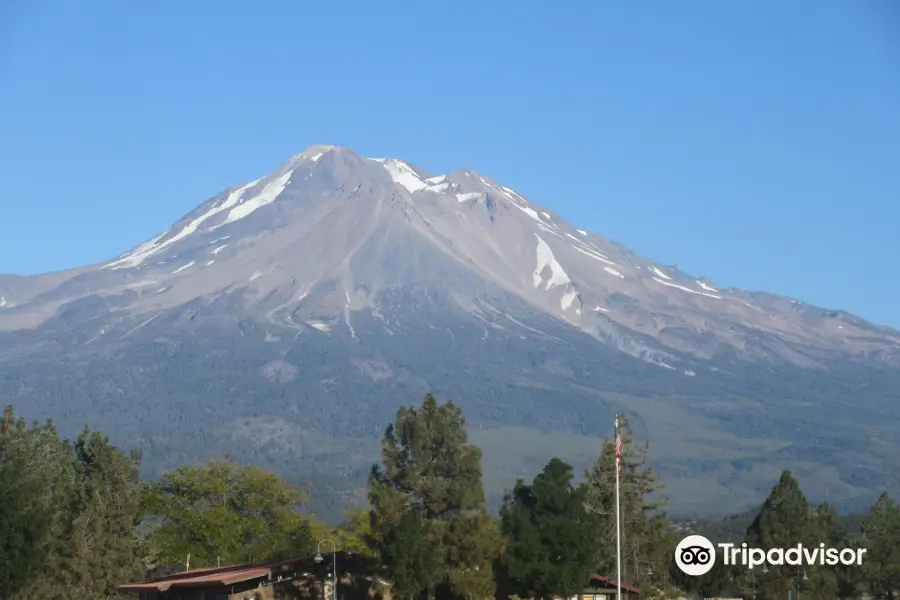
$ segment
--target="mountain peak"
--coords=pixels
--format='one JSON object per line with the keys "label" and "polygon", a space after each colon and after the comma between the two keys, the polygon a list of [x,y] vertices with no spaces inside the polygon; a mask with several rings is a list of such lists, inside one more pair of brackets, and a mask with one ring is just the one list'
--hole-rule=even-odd
{"label": "mountain peak", "polygon": [[307,158],[316,161],[324,154],[331,151],[337,150],[339,151],[345,149],[332,145],[326,145],[316,144],[310,146],[303,151],[291,157],[291,160],[294,161]]}
{"label": "mountain peak", "polygon": [[[371,305],[390,286],[439,287],[459,298],[472,298],[490,287],[502,289],[533,306],[627,352],[660,362],[663,352],[674,365],[676,352],[705,358],[727,347],[752,356],[817,366],[828,352],[875,357],[895,365],[900,358],[900,335],[874,329],[860,319],[847,319],[814,307],[802,312],[782,297],[754,297],[645,258],[614,242],[571,225],[558,215],[490,177],[471,169],[458,169],[436,176],[404,159],[364,157],[349,148],[316,143],[263,177],[213,196],[156,237],[97,268],[98,280],[84,283],[92,291],[111,285],[110,294],[129,291],[142,311],[241,290],[250,306],[257,295],[284,306],[310,306],[315,287],[335,286],[337,297],[353,296],[364,289]],[[0,286],[0,308],[38,303],[36,295]],[[319,317],[347,308],[330,296],[314,309]],[[431,264],[448,259],[439,278]],[[645,340],[659,340],[658,348],[650,354]],[[458,289],[446,287],[453,280],[468,281]],[[297,257],[316,257],[312,263]]]}

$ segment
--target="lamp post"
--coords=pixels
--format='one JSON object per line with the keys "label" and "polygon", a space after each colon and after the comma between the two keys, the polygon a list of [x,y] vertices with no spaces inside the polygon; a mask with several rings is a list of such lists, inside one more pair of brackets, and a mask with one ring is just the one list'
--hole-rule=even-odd
{"label": "lamp post", "polygon": [[649,584],[652,577],[653,577],[654,573],[653,569],[652,568],[652,562],[647,561],[647,569],[646,574],[647,580],[647,584]]}
{"label": "lamp post", "polygon": [[801,581],[807,581],[808,579],[806,572],[803,572],[801,578],[801,569],[798,565],[797,576],[797,600],[800,600],[801,596]]}
{"label": "lamp post", "polygon": [[[755,576],[755,572],[751,568],[752,591],[752,596],[753,600],[756,600],[756,591]],[[764,563],[761,572],[764,575],[768,573],[768,569]]]}
{"label": "lamp post", "polygon": [[324,559],[321,554],[320,549],[321,544],[327,542],[332,545],[333,562],[332,577],[332,600],[337,600],[336,555],[336,546],[332,540],[323,540],[317,543],[317,553],[313,560],[317,563],[322,563]]}

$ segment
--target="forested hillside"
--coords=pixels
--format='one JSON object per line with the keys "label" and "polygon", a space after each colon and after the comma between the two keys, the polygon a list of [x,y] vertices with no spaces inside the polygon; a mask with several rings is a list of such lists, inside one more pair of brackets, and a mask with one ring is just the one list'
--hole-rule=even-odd
{"label": "forested hillside", "polygon": [[[428,395],[420,407],[402,407],[384,432],[380,461],[371,468],[365,502],[347,513],[338,529],[327,525],[308,510],[310,491],[259,467],[237,464],[230,456],[179,466],[150,481],[140,480],[140,455],[124,453],[99,432],[86,430],[74,441],[63,440],[52,423],[28,425],[7,408],[0,423],[0,598],[95,600],[120,597],[116,586],[157,573],[183,570],[187,555],[193,568],[309,554],[323,537],[336,538],[340,547],[375,556],[399,596],[412,599],[434,594],[441,600],[462,596],[476,600],[575,594],[592,573],[610,574],[615,570],[615,443],[608,437],[580,484],[572,466],[553,456],[531,481],[520,479],[508,489],[498,515],[487,509],[481,449],[469,441],[461,408]],[[751,583],[760,598],[780,599],[792,585],[792,567],[775,567],[765,581],[748,581],[746,572],[719,566],[700,578],[685,577],[671,559],[677,542],[689,531],[705,532],[715,539],[743,539],[762,548],[826,541],[829,545],[868,548],[868,559],[861,569],[810,566],[803,589],[814,598],[847,597],[866,591],[879,595],[895,589],[900,567],[900,508],[886,493],[851,525],[827,505],[810,505],[790,471],[783,473],[760,510],[716,523],[674,523],[666,517],[663,486],[647,462],[648,444],[638,442],[627,420],[622,418],[621,512],[624,526],[623,581],[642,587],[647,598],[664,598],[695,590],[724,594],[746,593]]]}

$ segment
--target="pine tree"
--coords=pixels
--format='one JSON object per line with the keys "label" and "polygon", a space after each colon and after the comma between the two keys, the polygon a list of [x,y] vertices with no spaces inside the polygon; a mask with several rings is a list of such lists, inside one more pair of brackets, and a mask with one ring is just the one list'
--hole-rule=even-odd
{"label": "pine tree", "polygon": [[15,419],[12,407],[7,407],[0,418],[0,598],[26,597],[36,600],[47,597],[42,589],[42,576],[47,566],[57,560],[65,546],[66,522],[71,519],[67,499],[75,490],[75,473],[71,458],[71,447],[60,439],[52,422],[27,428],[23,419]]}
{"label": "pine tree", "polygon": [[76,552],[71,570],[79,574],[81,594],[70,593],[72,599],[118,598],[117,586],[134,580],[142,575],[141,557],[144,549],[137,533],[141,515],[140,492],[140,455],[136,453],[126,454],[110,444],[109,439],[96,432],[85,430],[75,443],[74,451],[80,482],[76,510],[78,515],[73,524],[72,542]]}
{"label": "pine tree", "polygon": [[900,506],[892,500],[887,493],[883,493],[874,504],[863,519],[862,526],[862,543],[867,550],[862,567],[863,580],[870,593],[877,598],[896,599],[900,593]]}
{"label": "pine tree", "polygon": [[[797,482],[790,471],[784,471],[754,520],[747,530],[745,537],[748,546],[768,550],[774,548],[789,548],[801,544],[809,546],[818,546],[813,518],[813,512]],[[769,566],[766,574],[757,574],[757,587],[762,598],[787,598],[788,592],[806,584],[808,580],[803,580],[803,574],[809,576],[805,569],[790,565]]]}
{"label": "pine tree", "polygon": [[[648,464],[649,442],[639,446],[634,443],[633,433],[626,417],[620,417],[620,432],[622,436],[622,452],[623,470],[620,480],[620,503],[622,530],[622,573],[623,583],[661,587],[665,580],[667,566],[671,564],[674,545],[668,530],[668,522],[663,511],[665,500],[658,495],[663,489],[656,474]],[[595,564],[601,574],[616,576],[616,526],[615,481],[616,474],[615,439],[606,438],[603,443],[600,456],[587,474],[587,506],[598,522],[599,541]]]}
{"label": "pine tree", "polygon": [[382,563],[391,575],[392,593],[400,600],[415,600],[420,594],[437,580],[441,557],[439,548],[423,536],[422,532],[426,527],[425,518],[421,507],[415,506],[406,510],[386,533],[381,542],[382,552]]}
{"label": "pine tree", "polygon": [[[420,511],[422,527],[421,536],[439,551],[440,567],[437,572],[411,578],[412,582],[428,580],[427,591],[432,598],[438,586],[447,585],[456,593],[468,599],[493,596],[492,562],[500,552],[500,540],[492,520],[486,510],[481,474],[481,450],[467,442],[464,419],[460,409],[450,402],[440,405],[432,394],[427,394],[421,408],[402,407],[397,412],[395,423],[388,426],[382,441],[382,466],[374,465],[369,481],[369,498],[372,505],[372,528],[380,539],[377,550],[384,560],[401,560],[397,557],[389,558],[386,540],[391,538],[392,530],[401,526],[411,510]],[[427,561],[410,556],[403,564],[424,565]],[[409,552],[417,551],[415,547],[410,547]]]}
{"label": "pine tree", "polygon": [[[810,597],[823,598],[843,598],[855,596],[854,581],[856,575],[853,571],[857,568],[841,565],[833,566],[811,565],[806,568],[808,579],[803,582],[804,593],[809,593]],[[810,541],[813,546],[822,543],[828,548],[841,548],[850,546],[848,534],[837,513],[828,503],[823,503],[814,509],[811,514],[812,520],[811,527],[813,532]]]}
{"label": "pine tree", "polygon": [[14,423],[11,409],[7,409],[0,425],[0,577],[0,598],[25,597],[31,600],[93,600],[119,598],[116,587],[142,575],[141,548],[136,529],[140,511],[137,492],[139,488],[139,455],[126,456],[98,434],[87,431],[73,444],[60,439],[52,423],[27,429],[21,420]]}
{"label": "pine tree", "polygon": [[581,592],[587,585],[593,572],[596,547],[595,525],[585,509],[586,487],[572,485],[573,467],[554,457],[529,486],[519,479],[513,490],[507,494],[501,513],[501,527],[506,540],[505,551],[501,558],[505,580],[516,595],[532,598],[568,597]]}

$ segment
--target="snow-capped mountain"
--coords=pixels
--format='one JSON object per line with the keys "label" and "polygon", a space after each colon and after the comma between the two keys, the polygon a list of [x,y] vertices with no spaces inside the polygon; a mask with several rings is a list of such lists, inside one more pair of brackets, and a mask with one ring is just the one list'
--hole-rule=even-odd
{"label": "snow-capped mountain", "polygon": [[[145,444],[169,438],[173,413],[187,412],[218,429],[202,452],[225,440],[289,454],[309,452],[310,436],[342,437],[356,431],[345,466],[370,460],[368,444],[399,402],[415,402],[417,393],[433,389],[455,396],[478,396],[472,419],[487,428],[512,425],[591,436],[605,431],[595,415],[625,409],[652,435],[676,425],[700,441],[672,438],[661,444],[669,459],[686,446],[711,449],[723,440],[701,434],[720,426],[742,441],[744,451],[717,452],[733,463],[784,451],[769,462],[808,460],[807,451],[771,443],[772,432],[809,428],[806,445],[825,436],[834,448],[845,431],[824,413],[798,427],[788,398],[804,407],[818,401],[836,417],[847,409],[841,386],[865,386],[876,400],[859,400],[853,408],[859,423],[897,426],[896,403],[884,403],[900,364],[900,333],[843,312],[827,310],[775,295],[730,289],[637,254],[601,235],[578,228],[510,187],[469,169],[434,175],[398,158],[365,158],[344,147],[313,146],[259,179],[226,189],[150,240],[102,264],[34,277],[0,276],[0,370],[0,393],[31,404],[34,414],[79,416],[122,431]],[[833,492],[859,487],[841,480],[823,463],[821,476]],[[164,464],[173,457],[160,449],[149,454]],[[687,476],[682,462],[669,465],[669,473]],[[151,405],[168,413],[147,419]],[[184,419],[177,431],[188,431],[196,423]],[[819,445],[813,459],[832,456]],[[347,394],[370,398],[354,405]],[[173,386],[159,393],[160,377]],[[706,469],[693,465],[691,478]]]}
{"label": "snow-capped mountain", "polygon": [[423,285],[441,288],[477,314],[473,299],[493,288],[507,292],[607,343],[660,365],[677,366],[679,353],[709,359],[726,347],[748,358],[815,366],[835,354],[899,363],[900,335],[844,313],[824,310],[784,298],[720,288],[713,282],[639,256],[604,237],[574,227],[512,189],[470,170],[435,176],[398,159],[364,158],[345,148],[315,145],[260,179],[230,189],[202,204],[169,229],[108,263],[51,276],[52,283],[19,289],[0,280],[0,306],[7,309],[0,314],[0,329],[32,327],[53,314],[53,305],[91,295],[121,297],[127,307],[122,318],[178,306],[190,300],[238,292],[244,304],[274,326],[295,327],[313,314],[337,318],[351,331],[355,312],[378,310],[380,292],[390,286]]}

